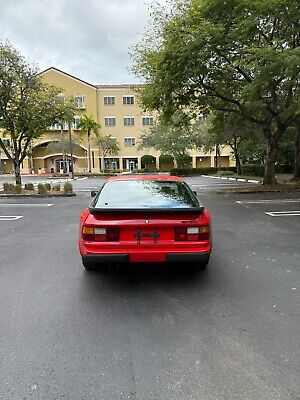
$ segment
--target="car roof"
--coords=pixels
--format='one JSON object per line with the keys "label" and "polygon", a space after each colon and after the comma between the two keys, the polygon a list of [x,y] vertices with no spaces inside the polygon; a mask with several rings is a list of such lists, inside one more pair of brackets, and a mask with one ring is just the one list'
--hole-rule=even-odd
{"label": "car roof", "polygon": [[128,174],[124,175],[121,175],[110,177],[109,176],[108,181],[125,181],[129,180],[132,181],[141,180],[162,181],[171,181],[182,182],[183,180],[182,178],[177,176],[163,175],[157,175],[153,174],[153,175],[149,174],[145,175],[141,174]]}

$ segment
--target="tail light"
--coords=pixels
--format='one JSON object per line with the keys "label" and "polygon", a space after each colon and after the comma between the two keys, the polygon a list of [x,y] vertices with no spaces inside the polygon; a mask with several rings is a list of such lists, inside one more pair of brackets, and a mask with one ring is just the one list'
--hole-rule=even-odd
{"label": "tail light", "polygon": [[119,228],[117,227],[110,227],[102,228],[83,226],[82,231],[82,236],[83,240],[87,241],[102,242],[118,242],[119,240]]}
{"label": "tail light", "polygon": [[210,238],[210,229],[209,225],[204,225],[206,226],[188,227],[185,226],[175,227],[174,234],[174,240],[177,241],[198,241],[209,240]]}

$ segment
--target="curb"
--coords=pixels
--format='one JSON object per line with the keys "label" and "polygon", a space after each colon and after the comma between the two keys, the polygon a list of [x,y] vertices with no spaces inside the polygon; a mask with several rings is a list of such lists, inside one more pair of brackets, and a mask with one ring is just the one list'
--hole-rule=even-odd
{"label": "curb", "polygon": [[233,181],[246,182],[253,183],[257,183],[255,184],[261,183],[261,181],[249,179],[239,178],[226,177],[216,176],[205,175],[201,175],[202,177],[206,177],[214,179],[228,180]]}
{"label": "curb", "polygon": [[239,189],[235,191],[234,190],[230,191],[228,190],[227,192],[226,190],[222,191],[218,191],[215,193],[220,194],[248,194],[267,193],[274,193],[287,192],[285,193],[294,192],[300,192],[300,188],[294,188],[296,189],[291,188],[288,188],[284,189],[275,189],[255,190],[250,190],[244,189],[246,190]]}
{"label": "curb", "polygon": [[[0,198],[45,198],[64,197],[75,197],[76,195],[77,194],[73,192],[74,193],[51,194],[6,194],[0,193]],[[1,207],[1,203],[0,205]]]}

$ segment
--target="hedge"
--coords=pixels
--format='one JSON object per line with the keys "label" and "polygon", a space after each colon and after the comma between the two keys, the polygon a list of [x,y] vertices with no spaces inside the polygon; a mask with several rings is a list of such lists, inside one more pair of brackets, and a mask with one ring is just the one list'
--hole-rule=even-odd
{"label": "hedge", "polygon": [[242,173],[243,175],[258,176],[264,176],[264,172],[265,168],[263,165],[257,165],[253,164],[251,165],[243,165],[242,168]]}
{"label": "hedge", "polygon": [[215,174],[221,171],[229,171],[235,173],[236,173],[236,167],[223,167],[219,168],[211,167],[207,167],[205,168],[180,168],[172,169],[170,172],[171,175],[180,176],[189,176],[206,175]]}

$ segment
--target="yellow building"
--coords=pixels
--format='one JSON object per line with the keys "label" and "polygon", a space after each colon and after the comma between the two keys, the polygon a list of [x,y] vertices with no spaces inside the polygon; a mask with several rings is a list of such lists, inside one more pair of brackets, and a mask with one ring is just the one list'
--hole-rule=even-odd
{"label": "yellow building", "polygon": [[[80,116],[85,114],[92,115],[101,126],[101,135],[110,135],[117,140],[121,151],[115,156],[106,158],[104,167],[125,171],[142,168],[141,157],[145,154],[150,154],[156,157],[156,162],[153,168],[164,168],[168,167],[159,163],[159,153],[150,149],[138,150],[138,142],[141,133],[155,122],[153,115],[143,112],[138,103],[137,89],[142,86],[138,84],[102,85],[94,85],[52,67],[40,73],[46,83],[59,87],[68,95],[76,98],[77,109],[72,129],[75,143],[73,148],[74,166],[74,171],[83,173],[88,171],[87,150],[87,137],[80,137],[77,126]],[[59,145],[62,135],[66,138],[68,137],[68,127],[66,123],[62,133],[60,125],[55,125],[39,139],[32,143],[31,157],[24,160],[22,167],[22,173],[30,173],[30,170],[36,173],[57,173],[63,171],[63,153]],[[200,151],[192,151],[191,156],[191,167],[206,167],[215,166],[215,153],[207,154]],[[91,139],[91,160],[92,172],[98,172],[102,169],[101,161],[102,155]],[[225,148],[218,160],[219,167],[236,165],[230,154],[230,150]],[[12,171],[12,165],[1,152],[0,158],[4,172]],[[70,156],[65,159],[67,170],[71,168]]]}

